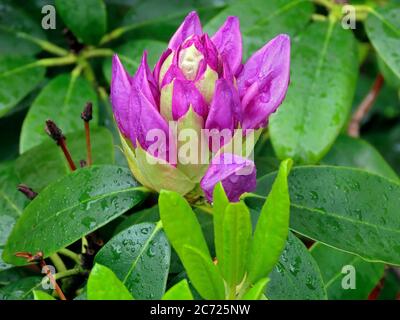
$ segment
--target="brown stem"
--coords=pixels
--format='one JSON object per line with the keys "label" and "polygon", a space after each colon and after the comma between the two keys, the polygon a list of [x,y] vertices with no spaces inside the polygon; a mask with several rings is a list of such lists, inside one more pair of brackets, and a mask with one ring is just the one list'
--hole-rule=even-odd
{"label": "brown stem", "polygon": [[348,128],[348,134],[353,137],[359,137],[360,133],[360,125],[362,120],[368,113],[372,107],[380,91],[384,81],[383,75],[378,74],[373,85],[371,89],[357,108],[352,118]]}
{"label": "brown stem", "polygon": [[61,130],[55,123],[55,122],[49,119],[46,122],[45,130],[50,137],[60,146],[67,160],[70,167],[71,171],[75,171],[76,167],[69,152],[65,142],[66,139]]}
{"label": "brown stem", "polygon": [[66,139],[60,139],[58,143],[62,150],[66,158],[68,163],[71,170],[71,171],[75,171],[76,169],[75,163],[73,161],[70,153],[66,145],[65,140]]}
{"label": "brown stem", "polygon": [[43,259],[40,261],[40,265],[43,271],[44,269],[46,273],[46,274],[56,291],[61,300],[67,300],[62,290],[57,283],[55,279],[50,270]]}
{"label": "brown stem", "polygon": [[66,300],[66,298],[61,288],[60,288],[51,272],[51,271],[46,264],[43,258],[43,252],[40,251],[33,255],[32,253],[28,252],[19,252],[15,253],[15,256],[23,258],[27,260],[27,262],[34,262],[39,263],[42,270],[45,270],[46,275],[49,279],[55,289],[61,300]]}
{"label": "brown stem", "polygon": [[92,165],[92,158],[91,147],[90,130],[89,122],[87,121],[84,122],[86,138],[87,157],[87,165],[90,166]]}

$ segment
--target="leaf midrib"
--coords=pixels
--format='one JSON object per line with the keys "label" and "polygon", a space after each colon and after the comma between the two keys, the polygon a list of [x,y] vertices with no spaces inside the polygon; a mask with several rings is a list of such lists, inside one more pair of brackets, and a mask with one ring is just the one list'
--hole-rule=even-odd
{"label": "leaf midrib", "polygon": [[[63,213],[71,210],[83,204],[93,201],[97,201],[117,194],[126,193],[133,191],[142,189],[142,187],[133,187],[131,188],[125,189],[112,192],[111,193],[103,194],[99,196],[87,199],[72,206],[63,209],[59,211],[58,211],[52,215],[47,217],[46,219],[41,219],[38,224],[35,225],[31,230],[31,232],[33,232],[43,225],[46,225],[47,222],[53,219],[57,216]],[[29,208],[28,206],[27,209]]]}
{"label": "leaf midrib", "polygon": [[152,232],[148,238],[143,245],[140,251],[137,256],[134,260],[130,268],[127,273],[122,282],[124,284],[126,284],[127,281],[135,268],[139,260],[142,256],[150,244],[150,242],[154,239],[156,235],[161,229],[161,224],[159,223],[157,223],[154,228]]}

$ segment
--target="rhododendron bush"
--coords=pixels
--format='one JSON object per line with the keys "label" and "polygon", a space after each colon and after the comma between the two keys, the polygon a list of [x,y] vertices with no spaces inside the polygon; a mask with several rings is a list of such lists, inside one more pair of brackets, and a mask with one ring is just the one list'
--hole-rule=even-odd
{"label": "rhododendron bush", "polygon": [[397,1],[271,0],[129,1],[93,0],[19,1],[4,0],[0,7],[0,300],[191,300],[398,299],[400,295],[400,156],[400,6]]}

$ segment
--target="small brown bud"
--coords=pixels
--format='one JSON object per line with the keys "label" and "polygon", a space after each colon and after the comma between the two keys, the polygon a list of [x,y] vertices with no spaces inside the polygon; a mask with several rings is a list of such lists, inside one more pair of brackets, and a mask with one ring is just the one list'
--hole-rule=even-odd
{"label": "small brown bud", "polygon": [[18,185],[17,189],[27,197],[28,199],[32,200],[39,194],[36,192],[31,188],[26,185],[22,184]]}
{"label": "small brown bud", "polygon": [[61,130],[53,121],[49,119],[50,120],[46,120],[46,123],[45,130],[49,136],[59,144],[60,140],[65,140],[65,136],[63,134]]}
{"label": "small brown bud", "polygon": [[81,114],[81,118],[86,122],[90,122],[88,121],[92,120],[92,111],[93,107],[91,102],[87,102],[85,107],[82,113]]}

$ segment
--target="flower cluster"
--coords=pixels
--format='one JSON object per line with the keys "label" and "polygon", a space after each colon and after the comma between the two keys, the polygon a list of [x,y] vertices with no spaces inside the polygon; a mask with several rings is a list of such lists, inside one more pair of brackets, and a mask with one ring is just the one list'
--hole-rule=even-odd
{"label": "flower cluster", "polygon": [[[242,40],[238,17],[228,17],[226,21],[212,37],[202,31],[202,27],[197,13],[192,12],[186,18],[171,39],[166,49],[152,71],[147,62],[147,53],[144,52],[141,63],[135,75],[131,76],[126,72],[117,55],[113,57],[111,92],[111,100],[116,121],[121,134],[121,139],[130,168],[136,178],[144,185],[154,190],[169,189],[185,194],[202,190],[209,201],[212,201],[212,192],[216,183],[221,182],[231,201],[237,201],[242,193],[255,189],[256,170],[254,163],[241,152],[232,151],[228,146],[232,146],[234,140],[251,140],[254,148],[254,139],[248,139],[255,131],[263,128],[267,125],[269,116],[277,109],[284,99],[289,81],[290,59],[290,38],[286,35],[278,35],[250,57],[246,63],[242,65]],[[180,136],[191,136],[185,132],[190,129],[195,135],[188,147]],[[182,155],[188,150],[196,154],[191,156],[192,161],[184,161]],[[207,148],[197,147],[200,140],[206,143]]]}

